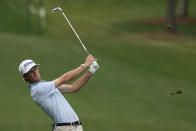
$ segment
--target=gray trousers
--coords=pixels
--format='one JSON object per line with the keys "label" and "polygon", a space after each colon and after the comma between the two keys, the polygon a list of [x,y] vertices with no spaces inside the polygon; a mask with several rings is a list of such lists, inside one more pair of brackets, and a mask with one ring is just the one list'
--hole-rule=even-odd
{"label": "gray trousers", "polygon": [[53,127],[53,131],[83,131],[83,129],[82,125],[77,125],[73,126],[75,125],[72,125],[68,126],[55,126]]}

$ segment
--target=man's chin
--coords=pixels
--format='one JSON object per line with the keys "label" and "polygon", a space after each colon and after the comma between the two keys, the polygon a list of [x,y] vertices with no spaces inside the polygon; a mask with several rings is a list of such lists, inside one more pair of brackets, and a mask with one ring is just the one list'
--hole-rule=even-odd
{"label": "man's chin", "polygon": [[38,82],[42,80],[39,78],[34,79],[35,82]]}

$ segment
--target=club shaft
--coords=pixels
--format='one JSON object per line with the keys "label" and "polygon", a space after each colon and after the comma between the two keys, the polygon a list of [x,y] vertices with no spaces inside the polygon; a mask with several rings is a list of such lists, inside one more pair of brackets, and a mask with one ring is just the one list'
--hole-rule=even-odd
{"label": "club shaft", "polygon": [[75,30],[70,22],[66,16],[63,11],[61,11],[64,17],[70,26],[76,36],[84,49],[86,52],[88,56],[89,54],[88,50],[87,50],[79,36]]}

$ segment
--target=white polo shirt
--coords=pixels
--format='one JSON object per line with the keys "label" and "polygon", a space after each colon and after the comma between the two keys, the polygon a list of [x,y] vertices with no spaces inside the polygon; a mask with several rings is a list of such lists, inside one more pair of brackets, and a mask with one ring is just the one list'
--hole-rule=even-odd
{"label": "white polo shirt", "polygon": [[30,89],[31,96],[33,100],[39,107],[53,119],[55,123],[64,123],[78,121],[79,119],[77,115],[70,105],[64,97],[56,87],[55,89],[54,81],[49,82],[43,81],[29,85]]}

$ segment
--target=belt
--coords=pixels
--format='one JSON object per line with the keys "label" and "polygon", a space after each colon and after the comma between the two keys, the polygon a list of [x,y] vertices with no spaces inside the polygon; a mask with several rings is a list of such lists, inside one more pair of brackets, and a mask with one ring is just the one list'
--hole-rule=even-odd
{"label": "belt", "polygon": [[52,126],[72,126],[70,125],[74,126],[78,125],[82,125],[81,121],[74,121],[76,122],[64,123],[57,123]]}

